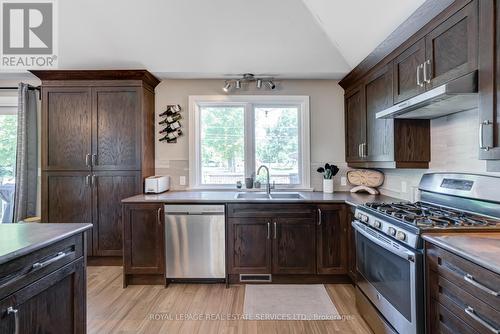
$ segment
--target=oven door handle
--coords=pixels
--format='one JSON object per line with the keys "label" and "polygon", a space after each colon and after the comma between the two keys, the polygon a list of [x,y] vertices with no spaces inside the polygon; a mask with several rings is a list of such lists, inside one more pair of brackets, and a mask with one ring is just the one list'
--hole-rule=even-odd
{"label": "oven door handle", "polygon": [[[410,262],[414,262],[415,260],[416,253],[408,249],[403,246],[400,247],[404,249],[397,249],[380,240],[364,230],[366,228],[372,230],[371,228],[356,220],[352,221],[352,225],[355,229],[355,230],[361,234],[369,240],[385,249],[398,256]],[[374,230],[373,231],[375,234],[380,235],[380,233]]]}

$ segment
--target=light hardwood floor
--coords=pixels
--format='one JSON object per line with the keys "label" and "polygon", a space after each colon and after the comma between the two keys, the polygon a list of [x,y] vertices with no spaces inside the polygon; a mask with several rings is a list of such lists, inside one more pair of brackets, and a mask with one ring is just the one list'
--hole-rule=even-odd
{"label": "light hardwood floor", "polygon": [[88,333],[215,333],[253,333],[257,334],[278,333],[372,333],[356,310],[354,302],[354,288],[350,285],[326,285],[327,290],[343,319],[335,321],[258,321],[236,320],[180,320],[182,316],[203,314],[218,318],[228,315],[241,315],[243,310],[244,285],[234,285],[226,289],[224,284],[172,284],[167,288],[160,286],[130,286],[125,289],[122,288],[121,267],[88,267],[87,313],[88,325]]}

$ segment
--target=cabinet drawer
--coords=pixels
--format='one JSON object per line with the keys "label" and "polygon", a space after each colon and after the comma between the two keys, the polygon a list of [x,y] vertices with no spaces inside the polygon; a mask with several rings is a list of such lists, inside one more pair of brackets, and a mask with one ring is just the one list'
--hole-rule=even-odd
{"label": "cabinet drawer", "polygon": [[464,334],[475,334],[479,333],[472,328],[450,312],[447,308],[440,304],[435,300],[431,300],[431,311],[430,309],[431,324],[430,333],[435,334],[455,334],[459,333]]}
{"label": "cabinet drawer", "polygon": [[429,269],[434,271],[452,283],[476,297],[498,311],[500,311],[500,297],[493,294],[500,292],[500,276],[486,269],[460,257],[427,242],[426,247],[427,260]]}
{"label": "cabinet drawer", "polygon": [[287,217],[302,218],[315,217],[315,205],[297,204],[230,204],[227,208],[227,217],[265,217],[274,216]]}
{"label": "cabinet drawer", "polygon": [[47,247],[33,252],[22,257],[13,260],[4,264],[0,268],[0,299],[16,291],[42,277],[83,256],[83,243],[84,234],[82,233],[71,237],[67,238]]}
{"label": "cabinet drawer", "polygon": [[437,301],[468,325],[476,330],[480,333],[491,333],[492,329],[496,329],[500,328],[500,312],[475,297],[451,282],[439,275],[435,271],[429,272],[430,293],[431,299]]}

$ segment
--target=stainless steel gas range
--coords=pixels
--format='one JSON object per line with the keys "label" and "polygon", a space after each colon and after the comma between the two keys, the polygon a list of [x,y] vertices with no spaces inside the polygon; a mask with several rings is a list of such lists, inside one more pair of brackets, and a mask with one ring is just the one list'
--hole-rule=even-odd
{"label": "stainless steel gas range", "polygon": [[[378,314],[397,332],[402,334],[425,333],[424,317],[423,250],[422,232],[467,230],[472,232],[500,230],[500,178],[496,177],[466,174],[430,173],[422,177],[419,187],[421,200],[414,203],[405,202],[395,203],[368,203],[356,209],[353,225],[356,234],[356,254],[358,278],[357,287],[366,298],[360,298],[356,303],[363,302],[370,304],[362,306],[375,308]],[[371,324],[373,328],[377,328],[378,324]]]}

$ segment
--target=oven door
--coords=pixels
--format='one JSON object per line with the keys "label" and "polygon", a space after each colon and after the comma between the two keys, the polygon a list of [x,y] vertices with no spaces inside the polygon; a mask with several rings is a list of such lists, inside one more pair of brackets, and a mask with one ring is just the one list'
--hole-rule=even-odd
{"label": "oven door", "polygon": [[356,250],[357,270],[359,274],[358,286],[389,323],[401,334],[419,333],[422,324],[418,324],[417,309],[421,303],[416,297],[417,289],[417,276],[416,269],[419,264],[415,263],[421,261],[421,255],[410,249],[396,242],[385,235],[357,221],[353,221],[352,224],[356,231]]}

